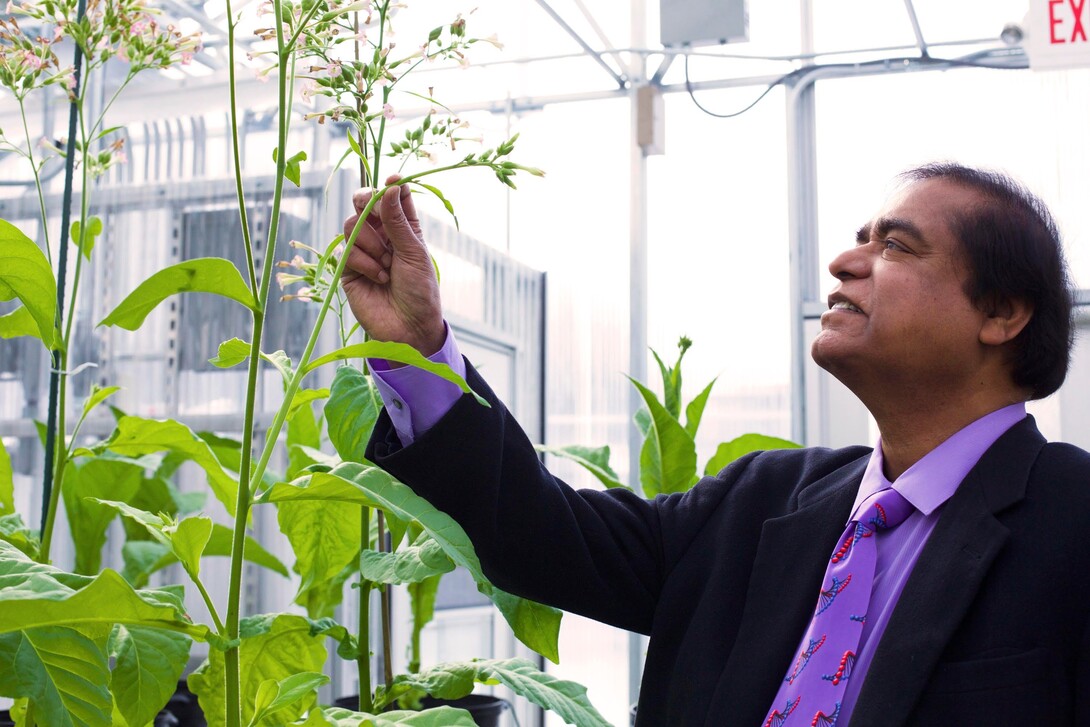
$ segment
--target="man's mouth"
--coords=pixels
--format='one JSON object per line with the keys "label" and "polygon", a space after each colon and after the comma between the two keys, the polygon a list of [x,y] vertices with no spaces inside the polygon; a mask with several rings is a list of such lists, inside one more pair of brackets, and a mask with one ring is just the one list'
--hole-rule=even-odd
{"label": "man's mouth", "polygon": [[847,301],[838,301],[831,306],[829,310],[846,310],[860,313],[864,312],[860,308]]}

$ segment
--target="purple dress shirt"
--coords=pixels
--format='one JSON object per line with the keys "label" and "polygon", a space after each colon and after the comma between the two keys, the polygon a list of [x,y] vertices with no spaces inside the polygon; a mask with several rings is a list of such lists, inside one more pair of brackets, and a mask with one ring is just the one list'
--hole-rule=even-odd
{"label": "purple dress shirt", "polygon": [[[891,486],[903,495],[916,509],[899,527],[876,533],[876,569],[871,598],[859,646],[859,657],[845,691],[839,722],[848,723],[874,653],[907,580],[939,517],[941,507],[989,447],[1008,429],[1026,416],[1025,403],[1017,403],[992,412],[961,429],[913,465],[891,484],[884,475],[881,438],[872,453],[860,485],[849,522],[862,502],[871,494]],[[370,360],[374,378],[402,444],[408,446],[414,439],[436,423],[454,404],[462,393],[458,387],[428,373],[411,367],[391,369],[385,361]],[[448,325],[445,345],[429,360],[447,364],[464,376],[465,366]]]}
{"label": "purple dress shirt", "polygon": [[[410,445],[418,434],[422,434],[436,424],[453,406],[462,393],[459,387],[426,371],[409,366],[394,368],[387,361],[380,359],[369,359],[368,363],[373,375],[373,379],[386,407],[395,430],[404,447]],[[446,325],[447,336],[441,349],[428,358],[432,361],[449,365],[457,374],[464,378],[466,373],[465,363],[456,344],[452,330]]]}

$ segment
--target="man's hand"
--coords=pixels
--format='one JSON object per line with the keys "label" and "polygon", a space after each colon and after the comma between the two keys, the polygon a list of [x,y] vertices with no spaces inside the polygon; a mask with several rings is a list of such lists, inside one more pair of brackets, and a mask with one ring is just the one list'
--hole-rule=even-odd
{"label": "man's hand", "polygon": [[[373,195],[371,190],[359,189],[353,196],[354,214],[344,222],[344,231],[348,257],[342,277],[342,284],[353,314],[374,340],[408,343],[427,357],[441,348],[446,338],[438,284],[432,260],[422,237],[420,226],[408,184],[388,190],[376,204],[353,242],[350,237],[360,215]],[[400,178],[396,175],[387,178],[387,184],[395,184]]]}

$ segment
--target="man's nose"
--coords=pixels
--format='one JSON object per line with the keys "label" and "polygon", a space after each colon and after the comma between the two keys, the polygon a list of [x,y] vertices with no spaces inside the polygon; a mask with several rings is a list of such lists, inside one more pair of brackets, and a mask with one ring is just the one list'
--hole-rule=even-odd
{"label": "man's nose", "polygon": [[832,275],[840,280],[866,277],[869,273],[871,262],[871,256],[868,249],[870,245],[857,245],[840,253],[829,265],[829,270]]}

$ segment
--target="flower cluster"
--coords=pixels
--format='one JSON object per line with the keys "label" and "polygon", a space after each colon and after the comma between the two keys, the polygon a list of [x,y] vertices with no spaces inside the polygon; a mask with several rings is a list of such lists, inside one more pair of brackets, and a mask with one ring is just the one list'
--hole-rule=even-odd
{"label": "flower cluster", "polygon": [[85,16],[77,22],[77,0],[25,0],[19,5],[8,4],[15,12],[33,19],[43,26],[52,27],[54,38],[69,37],[79,44],[90,67],[101,64],[114,57],[128,64],[130,76],[146,69],[166,68],[177,63],[186,64],[203,48],[200,33],[184,34],[172,24],[163,24],[156,18],[154,10],[142,0],[88,0]]}
{"label": "flower cluster", "polygon": [[[434,28],[422,44],[400,54],[397,44],[389,39],[394,35],[390,11],[396,6],[392,1],[330,2],[322,1],[321,7],[308,6],[308,13],[300,17],[289,13],[284,24],[300,37],[299,53],[303,61],[301,96],[312,105],[318,95],[332,100],[328,107],[306,114],[306,119],[348,121],[362,138],[366,125],[393,120],[398,113],[389,100],[391,92],[401,79],[422,63],[446,60],[468,65],[468,49],[481,41],[502,48],[496,37],[474,38],[467,36],[465,18],[459,14],[451,23]],[[433,89],[429,88],[427,94],[409,93],[432,104],[432,108],[415,129],[408,130],[403,140],[376,152],[395,157],[409,156],[435,158],[428,146],[448,146],[454,150],[458,141],[471,139],[460,134],[467,125],[433,98]],[[345,58],[347,49],[353,49],[353,58]],[[312,11],[313,22],[304,22]]]}
{"label": "flower cluster", "polygon": [[288,245],[293,249],[309,252],[317,258],[319,262],[309,262],[298,253],[289,261],[278,261],[277,267],[283,269],[295,269],[298,273],[280,272],[276,273],[276,281],[282,291],[288,286],[303,283],[303,287],[297,289],[292,293],[283,295],[280,301],[298,300],[304,302],[321,302],[333,287],[331,278],[325,273],[335,271],[340,257],[344,252],[344,244],[338,243],[329,259],[325,270],[319,270],[322,253],[316,249],[298,240],[291,240]]}
{"label": "flower cluster", "polygon": [[61,67],[53,48],[62,38],[59,28],[45,35],[27,33],[20,25],[16,15],[20,8],[9,1],[7,5],[8,19],[0,18],[0,85],[8,89],[21,101],[32,91],[51,85],[60,84],[71,92],[75,82],[72,67]]}

